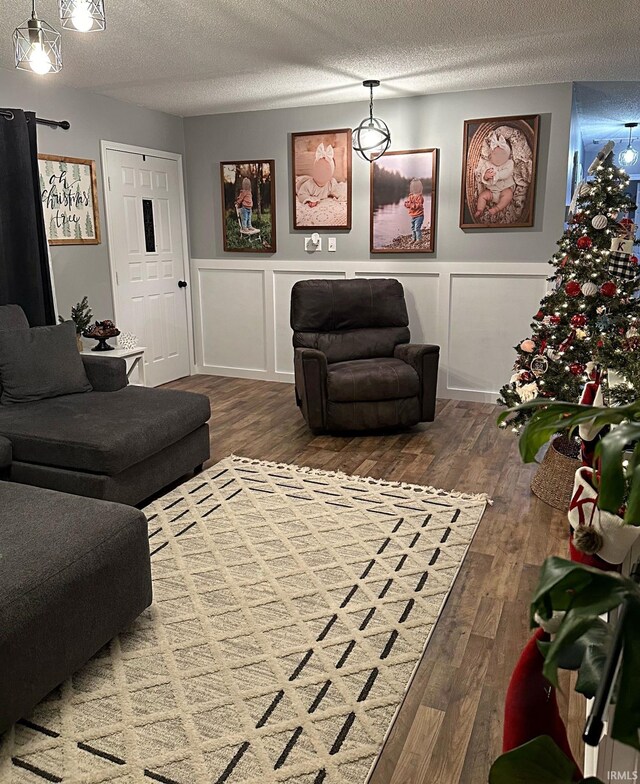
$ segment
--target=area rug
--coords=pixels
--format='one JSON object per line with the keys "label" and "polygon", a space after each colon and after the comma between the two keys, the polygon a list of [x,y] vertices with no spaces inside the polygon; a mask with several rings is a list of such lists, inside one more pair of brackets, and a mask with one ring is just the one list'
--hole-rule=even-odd
{"label": "area rug", "polygon": [[457,574],[486,505],[487,497],[449,493],[431,488],[373,480],[232,456],[147,506],[155,601],[130,629],[123,632],[5,736],[0,754],[0,781],[10,784],[41,782],[206,784],[362,784],[367,780]]}

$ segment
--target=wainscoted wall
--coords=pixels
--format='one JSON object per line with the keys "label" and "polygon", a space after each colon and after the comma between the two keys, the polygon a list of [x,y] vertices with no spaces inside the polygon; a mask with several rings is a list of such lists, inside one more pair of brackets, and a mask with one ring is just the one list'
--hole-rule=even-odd
{"label": "wainscoted wall", "polygon": [[[292,132],[356,126],[367,112],[367,103],[345,104],[189,118],[184,119],[197,371],[207,373],[285,381],[292,381],[292,356],[289,305],[291,287],[297,280],[316,277],[396,276],[404,285],[408,301],[413,339],[441,345],[440,396],[494,402],[498,390],[510,376],[514,343],[528,335],[531,318],[546,287],[547,263],[562,232],[567,186],[572,90],[570,83],[391,99],[376,102],[376,112],[390,124],[395,150],[437,147],[439,152],[436,253],[421,255],[369,255],[369,165],[353,156],[353,229],[349,232],[322,232],[323,251],[307,255],[303,249],[304,232],[291,229],[290,136]],[[535,224],[531,229],[476,231],[458,228],[463,122],[467,118],[540,113],[541,117]],[[277,253],[271,256],[223,252],[221,233],[219,161],[254,158],[276,158]],[[337,236],[337,252],[327,252],[327,236]]]}
{"label": "wainscoted wall", "polygon": [[436,343],[442,347],[438,396],[494,403],[499,388],[509,377],[513,358],[512,347],[517,340],[527,335],[531,316],[546,289],[547,266],[533,263],[482,264],[467,262],[454,268],[438,262],[418,268],[415,263],[396,261],[385,264],[383,272],[373,261],[329,262],[309,268],[309,261],[260,261],[252,264],[234,259],[215,260],[193,259],[191,275],[193,291],[197,372],[289,382],[293,381],[293,353],[289,323],[290,291],[296,281],[309,278],[394,277],[401,281],[405,289],[413,341]]}

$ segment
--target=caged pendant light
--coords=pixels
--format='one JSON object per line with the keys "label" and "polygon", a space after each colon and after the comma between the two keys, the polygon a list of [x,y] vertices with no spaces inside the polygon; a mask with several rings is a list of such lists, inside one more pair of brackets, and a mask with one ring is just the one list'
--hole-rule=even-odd
{"label": "caged pendant light", "polygon": [[84,32],[103,31],[106,27],[106,20],[104,6],[104,0],[59,0],[59,13],[63,29],[75,31]]}
{"label": "caged pendant light", "polygon": [[628,146],[619,153],[618,159],[619,165],[623,168],[633,166],[638,160],[639,155],[637,150],[632,145],[632,137],[633,129],[638,126],[638,122],[625,123],[625,128],[629,128],[629,137]]}
{"label": "caged pendant light", "polygon": [[18,69],[32,71],[41,75],[60,72],[62,66],[61,35],[46,22],[38,18],[35,9],[35,0],[32,0],[32,11],[31,18],[26,21],[14,31],[15,66]]}
{"label": "caged pendant light", "polygon": [[384,121],[373,116],[373,88],[380,86],[380,81],[371,79],[363,81],[363,86],[369,88],[370,92],[369,117],[364,119],[357,128],[352,131],[352,146],[357,155],[370,163],[385,154],[391,143],[391,136],[389,128]]}

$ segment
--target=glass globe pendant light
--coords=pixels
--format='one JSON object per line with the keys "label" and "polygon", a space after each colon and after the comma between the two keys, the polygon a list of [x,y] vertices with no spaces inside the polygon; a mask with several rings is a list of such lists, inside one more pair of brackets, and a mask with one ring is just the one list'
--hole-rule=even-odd
{"label": "glass globe pendant light", "polygon": [[103,31],[106,27],[106,20],[104,8],[104,0],[59,0],[59,11],[62,27],[65,29],[82,32]]}
{"label": "glass globe pendant light", "polygon": [[633,166],[638,160],[639,155],[637,150],[632,145],[632,137],[633,129],[638,126],[638,122],[632,122],[628,123],[625,123],[625,127],[629,129],[629,140],[627,148],[626,148],[619,153],[618,159],[619,165],[623,168]]}
{"label": "glass globe pendant light", "polygon": [[370,163],[385,154],[391,143],[391,136],[389,128],[384,121],[373,116],[373,88],[380,86],[380,81],[371,79],[363,81],[363,86],[369,88],[370,92],[369,117],[364,119],[352,133],[352,146],[357,155]]}
{"label": "glass globe pendant light", "polygon": [[32,71],[41,75],[58,72],[62,69],[61,35],[45,21],[38,19],[35,9],[35,0],[32,0],[32,11],[31,18],[26,21],[14,31],[15,66],[18,69]]}

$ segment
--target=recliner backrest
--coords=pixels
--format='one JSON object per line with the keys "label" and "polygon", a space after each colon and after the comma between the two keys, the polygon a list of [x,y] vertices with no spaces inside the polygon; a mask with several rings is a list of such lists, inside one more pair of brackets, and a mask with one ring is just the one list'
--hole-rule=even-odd
{"label": "recliner backrest", "polygon": [[291,308],[291,323],[294,347],[305,347],[317,349],[324,353],[330,363],[350,360],[392,356],[396,345],[409,342],[408,316],[402,283],[393,279],[368,279],[334,280],[312,279],[297,282],[292,289]]}
{"label": "recliner backrest", "polygon": [[29,323],[23,310],[19,305],[11,304],[0,306],[0,330],[9,330],[29,328]]}

